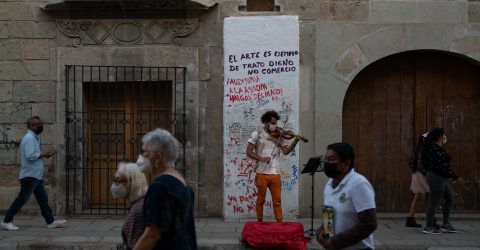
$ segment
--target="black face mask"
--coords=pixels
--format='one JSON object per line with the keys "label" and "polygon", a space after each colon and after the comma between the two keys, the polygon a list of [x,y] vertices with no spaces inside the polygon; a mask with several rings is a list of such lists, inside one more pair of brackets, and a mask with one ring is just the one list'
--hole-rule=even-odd
{"label": "black face mask", "polygon": [[34,132],[38,135],[42,133],[43,131],[43,126],[38,126]]}
{"label": "black face mask", "polygon": [[337,169],[337,164],[333,163],[326,163],[325,161],[324,166],[324,172],[327,177],[331,178],[335,178],[339,176],[340,174],[340,173]]}

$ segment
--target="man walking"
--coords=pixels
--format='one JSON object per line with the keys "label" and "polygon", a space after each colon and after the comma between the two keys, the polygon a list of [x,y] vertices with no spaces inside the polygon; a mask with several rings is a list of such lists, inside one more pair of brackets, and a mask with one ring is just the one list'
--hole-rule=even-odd
{"label": "man walking", "polygon": [[27,124],[28,131],[22,139],[20,144],[21,156],[21,167],[19,176],[19,180],[21,185],[19,194],[7,211],[1,226],[7,230],[18,230],[19,228],[13,224],[13,218],[21,209],[33,193],[41,209],[42,216],[44,217],[48,228],[55,228],[65,223],[65,220],[54,220],[52,212],[48,204],[48,196],[44,184],[44,163],[43,158],[49,158],[54,154],[51,152],[41,152],[40,147],[40,140],[38,136],[43,130],[43,123],[39,116],[33,116],[27,120],[26,124]]}

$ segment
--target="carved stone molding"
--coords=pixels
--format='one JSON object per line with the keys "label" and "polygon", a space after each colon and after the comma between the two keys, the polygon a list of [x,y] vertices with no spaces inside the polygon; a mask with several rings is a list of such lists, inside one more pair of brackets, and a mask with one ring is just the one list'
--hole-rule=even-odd
{"label": "carved stone molding", "polygon": [[73,38],[73,45],[77,47],[83,45],[98,45],[103,44],[108,45],[115,44],[120,45],[143,44],[168,44],[177,45],[181,44],[181,37],[186,37],[196,30],[199,22],[197,18],[190,18],[186,19],[167,19],[145,20],[71,20],[61,19],[57,20],[57,27],[66,36]]}

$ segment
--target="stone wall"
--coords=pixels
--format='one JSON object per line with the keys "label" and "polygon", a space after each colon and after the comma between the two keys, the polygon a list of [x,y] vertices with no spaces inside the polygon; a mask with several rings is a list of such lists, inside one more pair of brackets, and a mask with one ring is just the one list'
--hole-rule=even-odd
{"label": "stone wall", "polygon": [[[187,66],[187,115],[188,119],[187,148],[187,177],[197,193],[197,216],[222,216],[223,207],[223,183],[222,126],[223,75],[223,19],[228,16],[247,15],[298,15],[300,20],[301,81],[300,121],[301,131],[311,142],[300,146],[300,161],[305,162],[309,156],[323,154],[326,144],[341,140],[342,131],[341,126],[343,99],[349,84],[358,73],[369,64],[385,56],[404,51],[422,49],[432,49],[453,52],[475,60],[480,60],[480,1],[408,1],[361,1],[276,0],[280,13],[246,13],[241,6],[245,1],[235,1],[223,0],[199,18],[198,27],[190,34],[181,38],[181,44],[140,44],[120,45],[113,42],[107,44],[85,44],[78,47],[73,46],[73,39],[60,31],[54,18],[40,9],[46,1],[0,0],[0,142],[0,170],[3,174],[0,180],[0,211],[7,209],[18,191],[18,150],[15,146],[25,132],[24,122],[29,116],[39,114],[46,122],[46,130],[42,135],[42,146],[45,150],[61,148],[64,143],[63,69],[65,64]],[[47,187],[53,210],[63,214],[65,208],[64,157],[61,153],[47,164]],[[301,176],[299,198],[300,217],[310,216],[310,176]],[[325,178],[320,174],[316,175],[316,214],[318,215]],[[24,211],[38,213],[38,207],[32,198]]]}
{"label": "stone wall", "polygon": [[[40,115],[45,122],[45,130],[41,137],[43,150],[53,150],[55,146],[54,133],[56,96],[55,91],[55,78],[51,78],[50,57],[49,51],[56,36],[55,24],[40,8],[42,1],[0,1],[0,170],[2,174],[0,181],[0,211],[7,209],[18,193],[19,189],[18,175],[20,153],[18,149],[18,143],[26,131],[25,121],[32,115]],[[56,210],[56,191],[57,179],[55,175],[56,169],[53,159],[48,159],[46,163],[45,180],[53,210]],[[28,212],[41,213],[33,197],[23,209]]]}

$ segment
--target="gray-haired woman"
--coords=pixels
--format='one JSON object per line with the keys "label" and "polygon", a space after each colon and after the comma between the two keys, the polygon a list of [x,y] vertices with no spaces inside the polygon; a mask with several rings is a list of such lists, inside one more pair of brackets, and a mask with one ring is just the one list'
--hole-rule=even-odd
{"label": "gray-haired woman", "polygon": [[143,217],[143,213],[144,197],[148,188],[147,180],[144,174],[140,171],[138,166],[134,163],[119,163],[111,188],[112,196],[115,198],[121,198],[126,197],[131,205],[129,213],[125,222],[122,228],[122,234],[123,244],[122,249],[131,250],[134,246],[143,233],[145,228]]}
{"label": "gray-haired woman", "polygon": [[144,217],[146,228],[142,236],[137,243],[134,250],[143,249],[183,250],[190,249],[197,249],[195,229],[193,216],[194,200],[194,194],[192,189],[188,185],[185,180],[175,168],[175,164],[179,154],[179,143],[168,131],[161,129],[155,129],[145,135],[142,139],[142,153],[137,161],[137,163],[143,172],[151,172],[155,179],[149,188],[145,198],[144,213]]}

